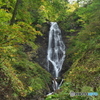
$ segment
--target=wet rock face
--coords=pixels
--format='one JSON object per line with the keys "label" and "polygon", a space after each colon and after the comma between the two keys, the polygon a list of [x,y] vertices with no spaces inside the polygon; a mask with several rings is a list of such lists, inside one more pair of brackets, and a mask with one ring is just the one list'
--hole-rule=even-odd
{"label": "wet rock face", "polygon": [[50,24],[44,23],[42,26],[41,31],[43,35],[44,36],[38,36],[35,42],[37,42],[35,43],[39,45],[39,47],[37,51],[37,58],[33,58],[33,60],[39,63],[42,67],[46,69],[47,67],[47,57],[46,59],[47,54],[48,42],[48,38],[49,32]]}

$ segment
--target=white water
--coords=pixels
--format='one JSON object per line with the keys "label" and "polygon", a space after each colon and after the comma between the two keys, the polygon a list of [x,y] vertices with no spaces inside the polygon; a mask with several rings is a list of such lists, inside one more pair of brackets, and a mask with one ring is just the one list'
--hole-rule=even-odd
{"label": "white water", "polygon": [[56,80],[59,76],[60,71],[61,71],[65,56],[65,46],[62,40],[61,31],[59,28],[58,24],[55,22],[51,22],[51,25],[49,33],[49,40],[48,44],[47,57],[48,67],[48,71],[52,74],[54,78],[53,83],[53,88],[55,92],[56,88],[57,90],[59,86]]}

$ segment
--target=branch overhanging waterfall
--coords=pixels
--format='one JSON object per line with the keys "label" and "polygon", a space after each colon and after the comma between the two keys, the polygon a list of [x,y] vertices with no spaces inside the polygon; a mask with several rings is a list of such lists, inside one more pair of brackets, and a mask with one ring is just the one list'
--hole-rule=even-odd
{"label": "branch overhanging waterfall", "polygon": [[48,67],[48,71],[52,74],[54,78],[53,83],[53,88],[55,91],[58,87],[59,86],[56,80],[59,76],[60,71],[61,71],[65,56],[65,46],[62,40],[61,31],[59,28],[58,24],[55,22],[51,22],[51,25],[49,33],[49,40],[48,44],[47,57]]}

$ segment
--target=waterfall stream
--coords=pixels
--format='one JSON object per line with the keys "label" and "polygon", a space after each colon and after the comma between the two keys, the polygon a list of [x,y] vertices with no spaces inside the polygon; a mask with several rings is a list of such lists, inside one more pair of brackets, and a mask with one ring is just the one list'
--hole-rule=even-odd
{"label": "waterfall stream", "polygon": [[49,33],[49,40],[48,45],[47,56],[48,70],[53,76],[55,78],[52,80],[53,84],[53,89],[54,91],[59,88],[59,83],[58,85],[57,79],[59,76],[60,71],[61,71],[65,56],[65,46],[62,40],[61,31],[59,28],[58,24],[56,23],[58,22],[51,22],[51,25]]}

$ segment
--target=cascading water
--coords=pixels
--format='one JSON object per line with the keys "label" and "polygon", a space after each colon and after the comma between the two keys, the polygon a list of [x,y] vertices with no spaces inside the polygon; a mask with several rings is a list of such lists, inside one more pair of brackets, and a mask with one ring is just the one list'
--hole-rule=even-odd
{"label": "cascading water", "polygon": [[61,31],[59,28],[58,24],[55,22],[51,22],[51,25],[49,33],[49,40],[48,44],[47,57],[48,67],[48,71],[52,74],[54,78],[53,83],[53,88],[55,92],[56,88],[57,90],[59,86],[56,80],[59,76],[60,71],[61,71],[65,56],[65,46],[62,40]]}

